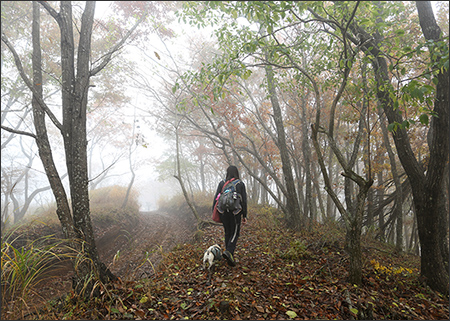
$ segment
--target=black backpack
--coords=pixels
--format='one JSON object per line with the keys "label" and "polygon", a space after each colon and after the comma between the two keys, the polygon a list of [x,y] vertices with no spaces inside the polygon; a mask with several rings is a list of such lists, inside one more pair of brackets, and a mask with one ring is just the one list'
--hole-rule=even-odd
{"label": "black backpack", "polygon": [[223,190],[218,200],[217,208],[220,213],[224,213],[226,211],[233,212],[234,215],[239,214],[242,209],[241,200],[242,202],[242,197],[236,190],[236,184],[240,182],[240,180],[236,179],[224,186]]}

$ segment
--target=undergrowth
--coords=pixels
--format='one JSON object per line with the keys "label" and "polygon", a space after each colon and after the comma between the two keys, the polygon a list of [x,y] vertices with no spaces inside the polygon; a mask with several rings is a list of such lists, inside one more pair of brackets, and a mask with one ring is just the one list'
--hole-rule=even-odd
{"label": "undergrowth", "polygon": [[[53,204],[36,214],[27,216],[20,222],[2,231],[1,238],[1,289],[2,319],[23,319],[27,316],[34,316],[36,312],[30,301],[30,297],[40,297],[39,287],[53,277],[46,272],[59,268],[61,262],[73,261],[75,268],[84,264],[91,264],[85,254],[75,250],[71,243],[81,241],[73,240],[69,241],[64,240],[56,213],[56,208]],[[126,208],[121,207],[127,188],[119,186],[112,186],[95,190],[90,193],[91,215],[94,227],[117,223],[125,221],[130,222],[138,222],[139,205],[136,192],[132,191]],[[89,284],[91,280],[98,279],[94,268],[92,273],[87,278],[85,283]],[[96,280],[93,290],[98,291],[107,288]]]}
{"label": "undergrowth", "polygon": [[9,315],[23,318],[26,312],[29,311],[28,300],[30,294],[37,292],[38,285],[48,279],[46,272],[54,267],[55,262],[60,261],[66,258],[70,258],[70,252],[65,249],[65,241],[57,239],[52,235],[43,236],[29,242],[23,246],[16,244],[17,238],[13,238],[14,233],[8,233],[1,237],[1,295],[2,311],[8,311]]}

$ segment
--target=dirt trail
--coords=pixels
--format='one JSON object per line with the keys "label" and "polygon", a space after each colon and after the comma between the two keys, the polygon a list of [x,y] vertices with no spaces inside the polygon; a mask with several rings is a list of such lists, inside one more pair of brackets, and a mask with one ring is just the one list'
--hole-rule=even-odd
{"label": "dirt trail", "polygon": [[[139,279],[153,274],[153,268],[157,266],[162,258],[162,256],[178,244],[190,241],[195,230],[190,217],[183,217],[163,212],[142,212],[137,224],[124,227],[119,226],[115,227],[97,240],[97,246],[101,260],[110,267],[111,271],[124,280],[129,279]],[[117,260],[113,260],[115,255]]]}
{"label": "dirt trail", "polygon": [[[177,244],[190,242],[195,228],[191,216],[181,213],[177,215],[159,211],[152,212],[141,212],[138,218],[123,225],[116,224],[107,226],[94,226],[96,237],[96,243],[101,261],[105,263],[115,275],[124,280],[135,280],[150,276],[154,273],[153,269],[157,267],[164,254],[171,250]],[[70,292],[72,284],[71,278],[73,274],[70,261],[55,267],[50,273],[52,277],[47,279],[38,286],[36,298],[48,300],[55,297],[59,297],[64,294]]]}

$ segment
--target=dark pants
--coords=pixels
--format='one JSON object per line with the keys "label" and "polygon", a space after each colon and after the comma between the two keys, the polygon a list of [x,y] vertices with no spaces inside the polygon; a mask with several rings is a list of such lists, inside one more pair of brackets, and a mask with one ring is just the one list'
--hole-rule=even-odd
{"label": "dark pants", "polygon": [[239,238],[241,223],[241,214],[235,215],[231,212],[227,211],[220,215],[224,227],[225,235],[225,246],[226,250],[233,254],[235,250],[238,238]]}

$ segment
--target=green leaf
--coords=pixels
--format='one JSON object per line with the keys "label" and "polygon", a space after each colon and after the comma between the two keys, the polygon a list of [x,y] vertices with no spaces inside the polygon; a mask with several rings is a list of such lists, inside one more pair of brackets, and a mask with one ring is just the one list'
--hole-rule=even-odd
{"label": "green leaf", "polygon": [[428,125],[429,121],[429,118],[427,114],[423,114],[419,116],[419,120],[422,124],[427,125]]}
{"label": "green leaf", "polygon": [[360,25],[365,25],[370,23],[370,20],[366,18],[363,18],[362,20],[361,18]]}
{"label": "green leaf", "polygon": [[252,73],[250,69],[249,71],[248,68],[241,76],[244,80],[248,79]]}
{"label": "green leaf", "polygon": [[175,93],[177,89],[178,85],[178,83],[176,83],[172,88],[172,93]]}
{"label": "green leaf", "polygon": [[116,308],[111,308],[111,312],[116,313],[118,313],[119,315],[120,311]]}
{"label": "green leaf", "polygon": [[397,123],[390,123],[388,126],[388,130],[391,132],[395,132],[397,129]]}
{"label": "green leaf", "polygon": [[399,106],[399,104],[398,100],[395,100],[394,103],[394,107],[393,105],[394,110],[397,110]]}
{"label": "green leaf", "polygon": [[286,314],[292,319],[296,317],[297,317],[297,313],[293,311],[287,311]]}
{"label": "green leaf", "polygon": [[352,308],[350,309],[351,313],[354,313],[352,314],[356,315],[358,314],[358,310],[356,308]]}

